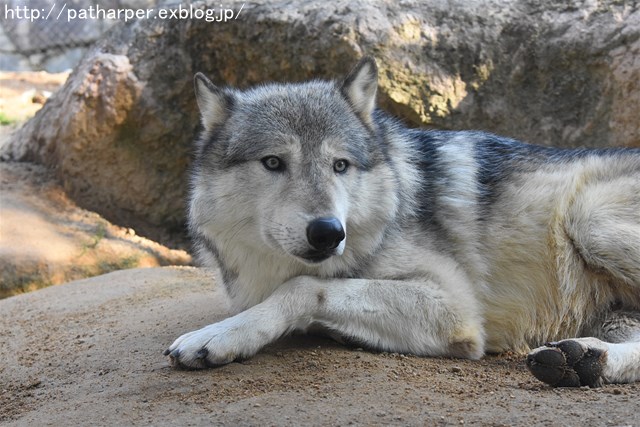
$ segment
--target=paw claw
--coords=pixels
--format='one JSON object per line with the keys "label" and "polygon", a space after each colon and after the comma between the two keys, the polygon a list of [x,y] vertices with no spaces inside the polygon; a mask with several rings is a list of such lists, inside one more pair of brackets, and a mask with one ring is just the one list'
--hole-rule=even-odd
{"label": "paw claw", "polygon": [[205,348],[201,348],[196,354],[196,359],[206,359],[207,355],[208,357],[209,351]]}

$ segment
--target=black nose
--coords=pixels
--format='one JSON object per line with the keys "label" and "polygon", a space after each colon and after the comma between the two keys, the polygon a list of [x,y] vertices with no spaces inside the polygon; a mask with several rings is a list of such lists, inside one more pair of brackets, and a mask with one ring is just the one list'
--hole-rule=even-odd
{"label": "black nose", "polygon": [[332,217],[326,218],[317,218],[309,223],[307,229],[307,238],[310,245],[315,249],[321,251],[326,251],[336,248],[345,237],[345,233],[340,221],[336,218]]}

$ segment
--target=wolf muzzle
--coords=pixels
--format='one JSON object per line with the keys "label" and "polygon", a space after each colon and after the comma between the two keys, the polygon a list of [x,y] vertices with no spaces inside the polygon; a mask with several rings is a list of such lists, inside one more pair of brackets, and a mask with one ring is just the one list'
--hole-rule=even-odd
{"label": "wolf muzzle", "polygon": [[340,242],[346,237],[345,233],[341,223],[336,217],[323,217],[313,220],[308,224],[306,232],[309,244],[316,250],[320,252],[327,252],[332,250],[339,246]]}

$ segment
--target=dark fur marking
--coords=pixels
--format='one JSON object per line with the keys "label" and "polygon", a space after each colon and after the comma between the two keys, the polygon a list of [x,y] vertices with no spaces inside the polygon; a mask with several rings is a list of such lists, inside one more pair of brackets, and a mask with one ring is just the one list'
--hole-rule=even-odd
{"label": "dark fur marking", "polygon": [[616,343],[626,342],[640,333],[640,312],[632,311],[624,309],[619,309],[607,313],[605,317],[601,320],[601,324],[596,331],[595,336],[607,342]]}
{"label": "dark fur marking", "polygon": [[590,156],[614,156],[635,151],[640,155],[640,150],[625,148],[585,149],[567,149],[541,146],[530,144],[484,132],[468,131],[469,138],[476,141],[474,154],[478,167],[478,174],[477,178],[480,197],[479,202],[483,210],[479,218],[489,217],[491,206],[501,194],[503,183],[515,174],[532,171],[545,164],[556,164],[584,158]]}
{"label": "dark fur marking", "polygon": [[500,186],[514,174],[534,169],[540,164],[548,161],[558,153],[559,149],[526,144],[515,140],[483,132],[469,132],[470,137],[477,141],[475,145],[475,158],[478,165],[478,173],[477,180],[480,197],[479,203],[483,210],[480,219],[487,217],[491,206],[496,200],[502,190]]}
{"label": "dark fur marking", "polygon": [[419,200],[420,217],[423,223],[439,226],[439,224],[434,223],[438,209],[438,203],[437,198],[440,193],[438,184],[443,184],[438,182],[446,176],[446,172],[443,167],[437,148],[438,143],[441,138],[441,133],[433,131],[415,131],[411,134],[417,142],[416,148],[418,153],[418,165],[422,178],[421,182],[423,185],[418,194]]}
{"label": "dark fur marking", "polygon": [[326,294],[324,290],[320,290],[317,294],[317,301],[319,305],[324,305],[324,304],[326,301]]}
{"label": "dark fur marking", "polygon": [[447,179],[448,175],[440,158],[438,146],[447,140],[450,134],[445,131],[410,130],[408,135],[415,143],[415,148],[417,152],[417,160],[418,168],[422,176],[421,180],[422,186],[418,192],[418,219],[423,227],[431,233],[435,233],[439,238],[433,240],[444,244],[437,249],[449,254],[452,245],[445,243],[450,241],[450,234],[439,218],[440,207],[438,198],[443,193],[442,188],[448,185]]}
{"label": "dark fur marking", "polygon": [[234,294],[232,285],[238,277],[237,273],[232,271],[226,267],[225,263],[221,259],[219,251],[213,242],[204,236],[198,233],[192,233],[192,238],[195,245],[200,245],[201,249],[206,250],[214,256],[220,268],[225,288],[230,295]]}

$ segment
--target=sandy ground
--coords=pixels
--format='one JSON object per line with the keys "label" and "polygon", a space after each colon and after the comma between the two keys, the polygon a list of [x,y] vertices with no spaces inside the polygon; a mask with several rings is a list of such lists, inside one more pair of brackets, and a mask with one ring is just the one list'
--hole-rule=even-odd
{"label": "sandy ground", "polygon": [[551,389],[529,376],[521,356],[510,354],[495,356],[476,362],[451,359],[428,359],[398,354],[376,353],[344,347],[322,338],[297,336],[284,339],[247,361],[204,371],[184,371],[172,369],[162,352],[178,335],[227,316],[227,299],[208,274],[195,268],[161,268],[126,270],[50,288],[0,301],[0,330],[4,343],[0,348],[0,423],[5,426],[36,425],[415,425],[489,425],[639,426],[638,400],[640,385],[612,385],[597,389]]}

